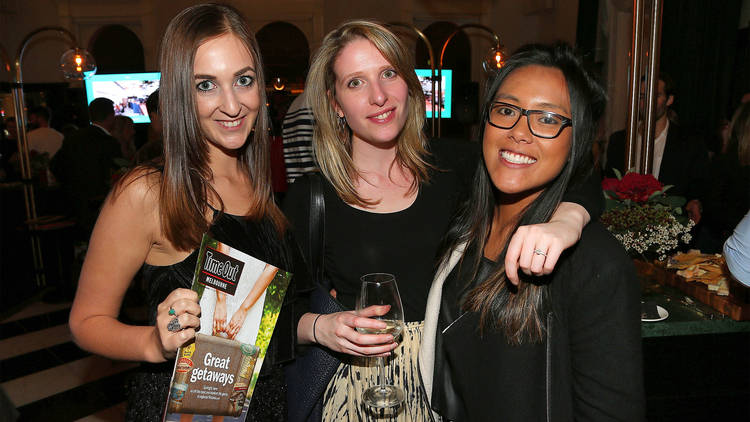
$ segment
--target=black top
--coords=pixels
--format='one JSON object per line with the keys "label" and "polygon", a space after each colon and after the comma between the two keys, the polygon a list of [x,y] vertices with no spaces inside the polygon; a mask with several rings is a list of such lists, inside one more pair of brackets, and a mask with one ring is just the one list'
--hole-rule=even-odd
{"label": "black top", "polygon": [[61,148],[51,159],[50,168],[60,184],[62,190],[67,197],[66,205],[76,221],[80,237],[88,240],[97,218],[101,206],[112,185],[112,176],[118,168],[115,158],[121,157],[120,144],[115,138],[105,132],[102,128],[92,125],[77,131],[71,135],[64,138]]}
{"label": "black top", "polygon": [[[353,310],[358,293],[361,275],[374,272],[394,273],[398,284],[406,321],[423,321],[429,287],[435,272],[435,264],[443,236],[446,232],[458,204],[466,195],[476,166],[479,145],[475,143],[441,140],[432,140],[431,145],[433,165],[437,168],[430,172],[430,182],[422,185],[413,204],[399,212],[380,214],[355,208],[341,201],[330,182],[324,181],[325,214],[325,254],[324,261],[325,277],[337,291],[337,297],[345,306]],[[307,177],[301,177],[292,184],[286,196],[283,208],[293,227],[295,235],[306,257],[310,255],[307,249],[309,235],[310,183]],[[595,219],[600,215],[603,203],[598,177],[593,177],[584,187],[567,196],[565,200],[581,203]]]}
{"label": "black top", "polygon": [[[479,334],[479,314],[475,312],[462,313],[456,299],[462,292],[484,280],[495,263],[484,259],[477,277],[470,265],[457,265],[446,279],[443,289],[436,344],[432,406],[451,421],[510,421],[585,420],[599,421],[606,420],[638,421],[644,419],[644,409],[640,325],[640,290],[632,264],[616,240],[596,221],[584,228],[580,242],[562,255],[554,273],[544,281],[549,283],[549,293],[542,319],[545,324],[546,338],[540,343],[511,346],[502,332],[490,328]],[[468,255],[463,262],[473,262]]]}
{"label": "black top", "polygon": [[[251,221],[239,216],[220,214],[209,230],[209,234],[216,239],[263,261],[294,273],[261,371],[250,405],[247,421],[286,420],[286,396],[282,370],[279,364],[291,358],[296,332],[296,321],[294,307],[295,290],[306,277],[305,265],[292,265],[299,253],[288,246],[294,244],[291,238],[282,239],[270,220]],[[127,414],[127,421],[159,421],[166,405],[169,383],[174,365],[174,360],[158,364],[142,364],[129,383],[129,394]],[[146,288],[150,325],[155,323],[157,306],[176,288],[191,288],[198,252],[197,248],[184,261],[168,266],[152,266],[144,263],[142,270]]]}
{"label": "black top", "polygon": [[[330,183],[324,180],[325,216],[325,253],[324,260],[325,276],[337,293],[338,300],[349,309],[354,309],[356,298],[359,294],[360,276],[367,273],[382,272],[395,274],[404,308],[404,316],[407,321],[423,320],[430,280],[434,272],[434,264],[442,236],[447,230],[457,199],[453,194],[461,191],[455,172],[433,172],[431,183],[422,185],[413,204],[401,211],[390,213],[376,213],[354,208],[341,200]],[[306,176],[296,180],[288,192],[284,205],[284,210],[295,228],[302,225],[305,229],[308,218],[310,182]],[[295,230],[295,235],[306,238],[300,230]]]}

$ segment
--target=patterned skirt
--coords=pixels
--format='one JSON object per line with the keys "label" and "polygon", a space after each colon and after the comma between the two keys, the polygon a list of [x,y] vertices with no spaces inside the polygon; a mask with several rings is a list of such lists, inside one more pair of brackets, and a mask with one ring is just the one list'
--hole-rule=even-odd
{"label": "patterned skirt", "polygon": [[373,409],[362,403],[362,393],[368,388],[377,384],[379,371],[376,358],[367,358],[350,356],[348,360],[342,363],[328,385],[324,397],[323,421],[357,421],[420,422],[432,420],[428,402],[421,383],[418,366],[418,354],[422,339],[423,321],[407,323],[400,346],[396,348],[391,356],[386,358],[385,372],[388,381],[403,388],[405,392],[405,400],[403,404],[393,409]]}

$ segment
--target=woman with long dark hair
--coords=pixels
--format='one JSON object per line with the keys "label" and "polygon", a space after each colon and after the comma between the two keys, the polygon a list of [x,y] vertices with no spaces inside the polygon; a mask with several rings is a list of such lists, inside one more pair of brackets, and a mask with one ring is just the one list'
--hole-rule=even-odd
{"label": "woman with long dark hair", "polygon": [[477,168],[470,198],[448,233],[441,265],[431,288],[427,306],[424,341],[420,353],[421,371],[432,406],[445,421],[644,420],[644,406],[641,360],[640,311],[640,289],[631,263],[619,243],[597,221],[587,225],[576,245],[565,252],[549,277],[522,281],[517,287],[508,282],[503,263],[512,234],[519,226],[547,222],[567,191],[592,172],[591,147],[596,131],[596,121],[604,110],[605,94],[583,68],[569,46],[527,46],[512,56],[489,86],[483,108],[482,159]]}
{"label": "woman with long dark hair", "polygon": [[[85,349],[110,358],[144,362],[131,387],[127,420],[160,420],[167,399],[168,387],[177,349],[193,339],[199,323],[200,309],[195,291],[190,290],[200,242],[204,233],[274,266],[292,271],[283,214],[273,201],[269,159],[268,121],[262,64],[257,43],[245,20],[232,6],[209,4],[189,7],[173,18],[166,30],[161,49],[160,115],[163,122],[164,156],[163,165],[138,167],[123,177],[110,194],[101,211],[91,239],[70,318],[70,326],[76,342]],[[248,420],[283,420],[286,414],[282,372],[278,364],[281,359],[279,342],[292,343],[294,332],[277,327],[250,408]],[[126,291],[139,268],[145,280],[150,325],[136,326],[118,321],[118,314]],[[178,331],[167,327],[176,316]]]}

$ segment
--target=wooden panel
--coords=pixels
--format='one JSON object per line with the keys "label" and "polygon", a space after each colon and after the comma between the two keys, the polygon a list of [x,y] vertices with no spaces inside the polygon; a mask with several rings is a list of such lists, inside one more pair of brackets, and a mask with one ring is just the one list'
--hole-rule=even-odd
{"label": "wooden panel", "polygon": [[650,278],[661,284],[677,288],[684,293],[707,305],[721,313],[728,316],[734,320],[741,321],[750,320],[750,289],[730,278],[730,296],[719,296],[714,292],[709,290],[703,283],[687,281],[673,270],[669,270],[659,263],[652,263],[641,260],[633,260],[637,271],[639,275]]}

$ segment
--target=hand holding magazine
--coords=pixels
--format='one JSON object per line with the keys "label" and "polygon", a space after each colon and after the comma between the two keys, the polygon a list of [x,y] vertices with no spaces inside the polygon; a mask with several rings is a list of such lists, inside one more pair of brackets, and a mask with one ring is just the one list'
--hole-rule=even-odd
{"label": "hand holding magazine", "polygon": [[215,415],[223,417],[223,421],[244,421],[250,401],[292,274],[268,264],[216,240],[204,235],[191,288],[198,293],[201,310],[201,325],[194,342],[178,349],[164,421],[190,421],[194,420],[211,421]]}

